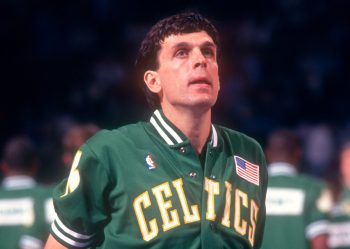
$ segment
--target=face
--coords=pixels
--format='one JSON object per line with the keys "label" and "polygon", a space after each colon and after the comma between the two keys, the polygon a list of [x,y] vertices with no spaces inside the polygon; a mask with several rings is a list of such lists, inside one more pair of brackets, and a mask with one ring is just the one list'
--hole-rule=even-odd
{"label": "face", "polygon": [[340,158],[340,169],[344,183],[348,186],[350,187],[350,147],[348,147],[341,153]]}
{"label": "face", "polygon": [[210,108],[215,104],[220,86],[219,82],[217,58],[217,51],[216,46],[212,39],[205,31],[186,34],[172,35],[163,40],[158,56],[159,64],[159,68],[155,73],[156,80],[159,85],[156,92],[160,97],[161,105],[163,109],[171,107],[189,107]]}

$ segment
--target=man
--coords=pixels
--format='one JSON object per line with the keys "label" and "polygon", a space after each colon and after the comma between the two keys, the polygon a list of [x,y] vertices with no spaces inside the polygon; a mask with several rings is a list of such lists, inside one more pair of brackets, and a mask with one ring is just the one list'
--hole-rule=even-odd
{"label": "man", "polygon": [[68,181],[63,182],[54,193],[54,200],[58,217],[52,226],[52,231],[47,243],[46,248],[119,248],[259,248],[261,243],[265,216],[265,196],[267,181],[267,174],[263,152],[256,141],[242,134],[211,123],[211,108],[215,104],[220,87],[217,60],[219,48],[219,42],[216,29],[208,20],[196,13],[182,13],[161,20],[149,31],[142,43],[137,61],[137,65],[143,73],[143,77],[149,102],[160,108],[155,111],[148,123],[143,122],[125,126],[113,131],[102,131],[87,141],[76,154]]}
{"label": "man", "polygon": [[330,233],[329,238],[329,247],[333,249],[350,249],[350,143],[346,142],[342,147],[339,154],[339,160],[341,180],[342,190],[340,194],[339,199],[336,204],[332,211],[331,224],[329,230]]}
{"label": "man", "polygon": [[298,173],[298,167],[301,161],[302,149],[300,140],[292,131],[286,130],[276,130],[269,136],[266,147],[266,156],[269,163],[268,169],[269,175],[269,181],[266,200],[266,221],[264,238],[262,248],[267,249],[275,248],[282,249],[302,249],[306,248],[319,249],[327,249],[327,216],[332,204],[330,191],[326,187],[324,183],[317,179],[308,175]]}
{"label": "man", "polygon": [[63,132],[60,132],[60,140],[59,149],[55,151],[61,151],[60,156],[55,164],[58,167],[55,167],[55,171],[50,173],[54,176],[50,182],[54,182],[56,183],[60,181],[69,173],[75,154],[80,147],[80,146],[100,129],[96,124],[92,123],[85,123],[74,121],[69,123],[64,126]]}
{"label": "man", "polygon": [[72,164],[74,157],[75,153],[84,142],[93,135],[99,130],[98,126],[92,123],[75,123],[68,127],[66,131],[64,133],[62,139],[62,154],[61,158],[63,163],[64,168],[69,168]]}
{"label": "man", "polygon": [[0,191],[0,234],[1,248],[12,249],[30,249],[41,249],[49,233],[50,225],[53,220],[54,212],[52,204],[51,193],[52,189],[40,186],[36,183],[34,178],[38,168],[38,160],[35,148],[33,144],[29,138],[22,136],[11,138],[5,145],[2,155],[1,168],[4,177]]}

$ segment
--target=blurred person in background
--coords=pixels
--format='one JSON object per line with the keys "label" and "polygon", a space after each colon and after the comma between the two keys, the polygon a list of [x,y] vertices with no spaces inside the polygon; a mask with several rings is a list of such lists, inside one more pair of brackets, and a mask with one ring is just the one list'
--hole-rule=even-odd
{"label": "blurred person in background", "polygon": [[54,218],[54,212],[52,202],[52,189],[44,186],[38,185],[35,178],[39,167],[39,162],[36,148],[30,138],[23,136],[17,136],[10,139],[4,146],[1,162],[1,170],[4,177],[0,190],[0,247],[8,249],[39,249],[43,248],[43,244],[49,233],[50,225]]}
{"label": "blurred person in background", "polygon": [[319,179],[309,175],[298,173],[301,162],[303,148],[299,137],[292,130],[282,129],[272,132],[268,138],[266,146],[266,154],[268,165],[269,180],[266,201],[266,217],[265,230],[262,248],[267,249],[277,248],[280,249],[327,249],[327,241],[328,235],[327,231],[328,217],[332,204],[331,192],[328,188],[326,183]]}
{"label": "blurred person in background", "polygon": [[[305,134],[304,139],[304,150],[303,157],[308,169],[305,170],[311,174],[317,176],[321,178],[326,178],[329,168],[333,161],[336,150],[334,135],[332,131],[331,127],[325,124],[317,124],[319,125],[310,126],[309,131]],[[322,151],[322,153],[319,152]]]}
{"label": "blurred person in background", "polygon": [[73,160],[76,152],[82,144],[84,144],[86,140],[96,133],[99,129],[99,128],[96,124],[90,123],[75,123],[68,127],[67,129],[64,133],[62,139],[62,157],[61,157],[64,167],[69,170],[72,165]]}
{"label": "blurred person in background", "polygon": [[[74,121],[66,124],[62,127],[61,131],[57,132],[58,136],[57,145],[57,150],[51,148],[51,150],[58,151],[57,155],[55,155],[54,162],[54,166],[51,179],[49,182],[53,187],[66,176],[69,172],[73,162],[75,154],[81,145],[83,144],[100,129],[97,124],[91,123],[86,123],[74,120]],[[52,156],[52,153],[46,153]]]}
{"label": "blurred person in background", "polygon": [[339,164],[340,176],[341,176],[339,184],[341,185],[341,190],[340,194],[337,199],[336,204],[333,209],[331,213],[331,222],[329,230],[329,247],[332,249],[350,249],[350,141],[347,141],[342,147],[339,153]]}

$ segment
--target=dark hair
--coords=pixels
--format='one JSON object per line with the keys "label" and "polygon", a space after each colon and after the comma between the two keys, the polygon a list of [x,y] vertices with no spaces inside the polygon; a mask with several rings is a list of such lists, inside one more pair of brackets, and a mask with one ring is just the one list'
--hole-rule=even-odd
{"label": "dark hair", "polygon": [[279,151],[283,151],[287,153],[290,153],[302,147],[302,142],[299,136],[293,130],[287,129],[280,129],[272,132],[269,137],[268,141],[268,145],[273,147]]}
{"label": "dark hair", "polygon": [[274,131],[269,135],[266,146],[268,156],[268,160],[271,162],[280,161],[284,161],[289,160],[293,158],[299,160],[301,156],[302,145],[303,147],[302,141],[296,132],[292,130],[288,129],[279,129]]}
{"label": "dark hair", "polygon": [[11,139],[6,143],[3,152],[2,157],[3,161],[7,163],[11,168],[18,170],[29,170],[37,160],[37,156],[36,149],[32,141],[27,137],[23,136],[19,136]]}
{"label": "dark hair", "polygon": [[161,42],[167,37],[171,35],[183,34],[204,31],[210,36],[217,47],[218,55],[218,59],[220,56],[220,44],[218,31],[210,21],[197,13],[189,12],[179,13],[161,20],[154,25],[146,35],[140,46],[135,64],[137,73],[141,79],[139,80],[146,95],[147,101],[152,108],[159,108],[160,106],[158,95],[151,92],[143,82],[143,75],[146,70],[156,70],[159,68],[158,53],[161,47]]}

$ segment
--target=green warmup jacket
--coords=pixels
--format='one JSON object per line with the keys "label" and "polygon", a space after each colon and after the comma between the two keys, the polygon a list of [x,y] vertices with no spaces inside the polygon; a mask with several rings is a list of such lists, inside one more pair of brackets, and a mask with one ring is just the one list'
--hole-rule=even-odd
{"label": "green warmup jacket", "polygon": [[255,140],[235,131],[215,125],[211,125],[211,131],[203,156],[198,156],[185,135],[167,119],[160,110],[156,110],[149,122],[141,122],[110,131],[102,130],[85,143],[76,154],[69,177],[56,187],[54,194],[54,202],[57,218],[51,227],[51,234],[61,243],[69,248],[83,248],[164,249],[234,248],[239,249],[260,248],[263,232],[265,216],[265,198],[267,183],[267,174],[265,158],[261,148]]}

